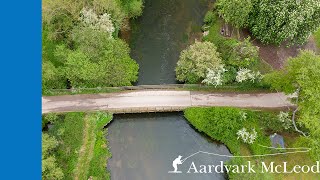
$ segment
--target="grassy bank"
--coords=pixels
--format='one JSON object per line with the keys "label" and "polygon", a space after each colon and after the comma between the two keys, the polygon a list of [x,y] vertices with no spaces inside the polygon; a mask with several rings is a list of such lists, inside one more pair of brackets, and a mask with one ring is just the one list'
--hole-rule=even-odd
{"label": "grassy bank", "polygon": [[314,36],[318,49],[320,49],[320,28],[314,35]]}
{"label": "grassy bank", "polygon": [[[233,155],[242,156],[249,156],[263,154],[280,152],[281,151],[268,149],[260,146],[261,145],[270,147],[271,143],[268,136],[276,132],[284,137],[285,145],[286,148],[301,147],[305,147],[305,140],[295,133],[291,129],[285,130],[281,125],[277,118],[278,112],[268,112],[248,110],[238,109],[240,108],[218,107],[214,107],[212,108],[190,108],[185,110],[185,117],[197,130],[206,134],[212,138],[225,144],[229,149]],[[261,162],[269,163],[273,162],[276,164],[283,164],[283,162],[288,162],[288,167],[291,168],[295,165],[313,165],[316,163],[311,160],[310,155],[303,153],[298,153],[294,154],[287,154],[283,155],[259,157],[241,158],[233,158],[227,163],[240,165],[245,164],[249,161],[253,163],[257,168],[261,168]],[[307,179],[314,180],[318,179],[318,175],[311,173],[298,173],[286,174],[258,173],[259,171],[257,173],[229,174],[229,179],[234,179],[238,180],[247,179],[257,180],[282,179]],[[245,143],[241,139],[238,139],[237,132],[244,127],[249,131],[254,128],[257,133],[257,137],[253,144]]]}
{"label": "grassy bank", "polygon": [[[46,133],[53,137],[58,141],[58,145],[51,153],[56,159],[58,164],[62,170],[64,177],[63,179],[88,179],[90,176],[94,179],[109,179],[110,177],[109,172],[106,171],[107,159],[111,158],[111,154],[108,147],[108,143],[105,137],[107,130],[103,128],[112,120],[112,115],[104,113],[98,112],[96,113],[71,113],[61,114],[55,117],[52,123],[53,127],[49,129]],[[45,115],[53,117],[53,114]]]}

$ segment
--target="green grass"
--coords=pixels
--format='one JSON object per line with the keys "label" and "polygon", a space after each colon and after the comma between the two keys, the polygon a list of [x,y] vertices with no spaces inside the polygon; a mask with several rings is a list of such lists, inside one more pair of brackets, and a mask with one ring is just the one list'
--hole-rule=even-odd
{"label": "green grass", "polygon": [[[214,107],[212,108],[189,108],[185,110],[185,117],[197,130],[206,134],[215,140],[217,140],[225,144],[234,155],[241,155],[245,156],[270,153],[270,150],[257,146],[260,144],[270,146],[269,134],[275,132],[279,132],[279,134],[283,135],[285,143],[285,147],[305,147],[305,143],[301,137],[296,133],[292,131],[285,131],[279,124],[277,117],[278,111],[260,111],[246,110],[237,108],[221,107]],[[302,153],[295,154],[290,154],[273,156],[242,158],[232,158],[227,164],[239,164],[237,165],[245,164],[249,161],[256,165],[259,169],[262,161],[267,163],[274,162],[277,164],[281,164],[284,162],[288,162],[288,167],[291,168],[295,165],[314,165],[315,163],[308,154]],[[258,173],[258,170],[257,173],[229,174],[229,178],[235,180],[249,179],[252,180],[278,180],[287,179],[291,180],[300,179],[317,180],[320,175],[311,173],[289,174],[284,174]],[[258,133],[258,138],[254,144],[246,144],[237,139],[236,131],[243,127],[249,129],[254,127]],[[241,120],[239,113],[243,111],[247,113],[247,120]]]}
{"label": "green grass", "polygon": [[316,43],[317,46],[320,50],[320,29],[316,32],[315,32],[314,36]]}
{"label": "green grass", "polygon": [[63,89],[59,90],[55,89],[49,90],[43,90],[42,95],[47,96],[51,96],[68,95],[85,94],[92,94],[107,93],[111,93],[118,92],[122,91],[121,88],[106,87],[107,88],[100,88],[82,89],[73,90],[69,89]]}
{"label": "green grass", "polygon": [[215,87],[213,86],[209,86],[203,85],[203,86],[187,84],[182,88],[177,88],[181,90],[196,91],[202,91],[216,93],[270,93],[275,91],[270,90],[269,86],[265,85],[252,86],[251,84],[235,84],[237,83],[230,85],[224,85]]}
{"label": "green grass", "polygon": [[59,145],[53,153],[57,160],[58,165],[63,171],[65,179],[88,179],[90,176],[94,179],[110,179],[110,175],[106,168],[107,164],[107,160],[111,157],[111,153],[108,147],[108,143],[105,137],[107,130],[103,128],[112,120],[112,115],[110,114],[98,112],[94,113],[87,113],[78,112],[76,113],[72,113],[60,114],[59,116],[64,118],[54,121],[53,128],[49,129],[49,134],[55,137],[59,141]]}

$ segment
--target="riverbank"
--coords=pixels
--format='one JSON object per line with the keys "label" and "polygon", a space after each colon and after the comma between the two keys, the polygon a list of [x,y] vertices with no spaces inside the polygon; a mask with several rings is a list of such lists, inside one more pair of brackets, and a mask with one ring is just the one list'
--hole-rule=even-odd
{"label": "riverbank", "polygon": [[[94,113],[75,113],[55,114],[48,114],[43,117],[43,119],[50,123],[51,128],[42,132],[47,134],[52,138],[57,140],[58,144],[49,154],[56,158],[57,166],[63,171],[63,179],[88,179],[90,178],[94,180],[106,179],[110,179],[110,173],[106,169],[107,162],[111,155],[106,137],[109,129],[104,128],[112,119],[112,115],[107,113],[98,112]],[[48,168],[42,175],[53,173],[52,169]],[[55,177],[56,180],[61,178]]]}
{"label": "riverbank", "polygon": [[[236,108],[213,107],[215,108],[189,108],[184,111],[184,115],[189,122],[199,131],[204,133],[209,136],[214,140],[217,140],[223,143],[227,146],[234,156],[249,156],[272,153],[282,152],[284,151],[270,150],[259,145],[270,147],[271,142],[268,136],[276,132],[284,137],[285,147],[288,148],[307,147],[305,140],[291,129],[285,129],[281,124],[278,118],[279,111],[271,111],[271,112],[247,110]],[[230,164],[240,165],[250,161],[259,168],[261,168],[261,162],[275,162],[275,164],[283,164],[283,162],[287,162],[290,169],[295,165],[313,165],[314,163],[308,153],[296,153],[294,154],[288,154],[272,156],[258,157],[233,157],[229,163]],[[243,174],[229,173],[229,178],[232,179],[283,179],[317,179],[318,174],[310,173],[282,173],[278,174],[268,173],[247,173]],[[253,143],[244,143],[237,133],[243,128],[247,128],[245,129],[250,132],[254,129],[257,134],[256,138]]]}

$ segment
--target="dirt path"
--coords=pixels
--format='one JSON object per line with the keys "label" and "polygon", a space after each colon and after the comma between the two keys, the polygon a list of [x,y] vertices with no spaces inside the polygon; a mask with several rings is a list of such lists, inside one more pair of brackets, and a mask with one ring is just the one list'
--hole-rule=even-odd
{"label": "dirt path", "polygon": [[104,110],[114,112],[146,112],[183,110],[188,107],[207,106],[225,106],[242,107],[265,108],[281,108],[290,106],[294,106],[290,102],[287,96],[282,93],[263,93],[249,94],[227,93],[214,93],[187,91],[176,91],[172,90],[168,91],[158,90],[159,91],[138,90],[134,91],[116,93],[85,95],[48,96],[42,98],[42,113],[57,112],[86,111]]}

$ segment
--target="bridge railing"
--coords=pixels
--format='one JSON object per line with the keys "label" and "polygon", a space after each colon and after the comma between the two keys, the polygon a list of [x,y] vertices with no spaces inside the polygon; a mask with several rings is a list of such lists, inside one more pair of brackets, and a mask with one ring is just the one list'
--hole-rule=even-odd
{"label": "bridge railing", "polygon": [[75,94],[94,93],[102,93],[115,92],[129,90],[158,90],[156,89],[163,90],[168,90],[173,89],[171,90],[183,89],[202,88],[212,88],[212,86],[208,86],[200,84],[163,84],[161,85],[142,85],[132,86],[112,87],[107,87],[87,88],[82,88],[62,89],[56,89],[44,90],[43,93],[45,95],[54,95],[71,94]]}

